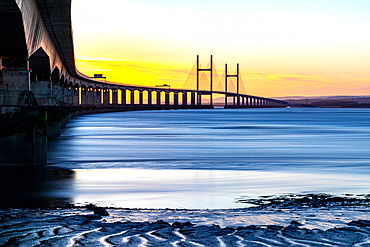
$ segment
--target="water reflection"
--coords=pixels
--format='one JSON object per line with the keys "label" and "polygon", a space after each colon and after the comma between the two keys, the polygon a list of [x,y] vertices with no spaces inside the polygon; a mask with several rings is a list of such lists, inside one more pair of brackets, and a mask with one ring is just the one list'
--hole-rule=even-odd
{"label": "water reflection", "polygon": [[240,206],[233,203],[239,196],[253,196],[292,193],[369,193],[370,183],[368,179],[370,172],[370,109],[235,109],[129,112],[98,114],[78,117],[72,120],[59,138],[49,144],[49,162],[66,169],[74,169],[76,177],[69,195],[76,202],[82,203],[86,202],[105,203],[123,207],[158,207],[219,208]]}
{"label": "water reflection", "polygon": [[73,190],[75,176],[75,172],[71,170],[65,169],[45,167],[31,167],[0,167],[0,207],[5,208],[41,207],[47,207],[61,205],[72,201],[71,194]]}
{"label": "water reflection", "polygon": [[313,173],[252,171],[212,170],[179,169],[175,170],[170,169],[162,170],[120,168],[122,169],[76,169],[76,179],[74,185],[74,203],[92,203],[103,206],[114,206],[126,208],[190,208],[195,209],[238,208],[247,206],[236,202],[242,195],[248,198],[256,198],[260,196],[267,195],[310,193],[314,194],[324,192],[332,194],[339,194],[348,192],[361,193],[368,191],[370,184],[366,175],[350,176],[326,173]]}

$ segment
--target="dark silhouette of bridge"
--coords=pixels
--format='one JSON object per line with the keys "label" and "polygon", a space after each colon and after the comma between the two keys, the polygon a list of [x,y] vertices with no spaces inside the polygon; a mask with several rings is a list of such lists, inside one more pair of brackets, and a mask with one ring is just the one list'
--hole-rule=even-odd
{"label": "dark silhouette of bridge", "polygon": [[[225,97],[225,107],[287,107],[287,102],[266,98],[254,96],[246,94],[239,71],[239,64],[236,74],[232,75],[225,68],[225,86],[212,84],[220,81],[216,75],[212,55],[209,68],[202,68],[197,57],[196,80],[187,80],[182,88],[175,89],[164,85],[157,87],[130,85],[103,81],[97,78],[91,78],[81,73],[76,69],[71,21],[71,0],[0,0],[0,135],[0,164],[46,164],[47,137],[60,136],[60,130],[73,115],[90,113],[129,110],[168,109],[190,109],[213,108],[213,95],[220,95]],[[209,72],[210,76],[204,75]]]}

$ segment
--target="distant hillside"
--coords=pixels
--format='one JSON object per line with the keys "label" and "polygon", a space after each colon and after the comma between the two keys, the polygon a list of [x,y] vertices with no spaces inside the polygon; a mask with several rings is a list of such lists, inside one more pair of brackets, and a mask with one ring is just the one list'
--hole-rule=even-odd
{"label": "distant hillside", "polygon": [[[312,96],[308,97],[304,96],[289,96],[285,97],[271,97],[271,98],[288,102],[291,107],[338,107],[359,108],[370,108],[370,96]],[[218,97],[214,99],[214,106],[219,107],[224,107],[224,97]],[[230,96],[229,100],[229,104],[234,104],[232,99]],[[209,103],[204,100],[203,103]]]}
{"label": "distant hillside", "polygon": [[319,96],[315,97],[293,96],[287,97],[273,97],[276,99],[283,100],[289,102],[290,106],[295,107],[352,107],[350,108],[370,107],[370,96]]}

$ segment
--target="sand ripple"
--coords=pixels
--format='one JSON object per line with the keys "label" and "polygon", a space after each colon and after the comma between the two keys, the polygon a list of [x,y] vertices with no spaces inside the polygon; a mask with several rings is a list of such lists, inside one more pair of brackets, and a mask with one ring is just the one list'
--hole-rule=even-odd
{"label": "sand ripple", "polygon": [[[368,246],[370,242],[370,221],[362,219],[349,221],[340,227],[333,227],[325,230],[319,229],[309,229],[297,221],[291,221],[287,224],[277,225],[261,225],[227,226],[223,227],[213,224],[195,224],[183,221],[181,222],[175,221],[171,223],[160,220],[150,222],[146,221],[136,222],[123,220],[126,210],[108,210],[111,216],[101,217],[86,209],[29,210],[0,210],[0,246],[101,246],[105,247],[116,246],[176,246],[180,247],[191,246],[314,246]],[[227,212],[237,218],[243,213]],[[195,216],[201,213],[192,211],[191,215]],[[140,210],[129,210],[136,213]],[[215,216],[219,213],[212,211]]]}

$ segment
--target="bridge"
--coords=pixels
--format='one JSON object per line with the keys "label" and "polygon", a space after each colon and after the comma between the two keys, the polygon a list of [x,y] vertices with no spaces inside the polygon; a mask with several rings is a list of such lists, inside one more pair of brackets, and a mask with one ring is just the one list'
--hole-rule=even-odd
{"label": "bridge", "polygon": [[[183,88],[171,88],[164,85],[157,87],[130,85],[103,81],[98,78],[91,78],[81,73],[76,69],[71,21],[71,0],[0,0],[0,107],[1,143],[0,164],[46,164],[46,134],[50,137],[60,135],[60,130],[73,115],[86,113],[129,110],[164,109],[189,109],[214,108],[214,95],[220,95],[225,98],[224,107],[286,107],[288,102],[245,94],[242,89],[244,84],[240,82],[239,64],[236,74],[230,75],[225,64],[225,79],[224,88],[214,86],[214,66],[212,55],[209,68],[201,68],[197,56],[196,79],[191,82],[186,82]],[[201,73],[209,73],[207,82],[202,81]],[[9,153],[25,153],[17,157],[10,157]],[[236,86],[229,82],[236,78]]]}
{"label": "bridge", "polygon": [[[210,86],[209,90],[199,90],[199,75],[194,83],[197,87],[193,89],[180,89],[151,87],[127,85],[111,82],[104,82],[84,75],[76,69],[74,56],[71,20],[71,1],[65,0],[1,0],[0,57],[1,70],[0,93],[0,101],[3,106],[17,106],[26,104],[30,105],[34,104],[48,106],[69,104],[77,106],[81,105],[110,106],[134,107],[144,106],[144,97],[146,100],[145,105],[151,106],[179,108],[198,107],[203,105],[202,96],[210,95],[209,105],[213,105],[212,99],[214,94],[225,95],[225,99],[231,97],[235,99],[232,105],[236,107],[266,107],[287,106],[286,102],[239,93],[239,84],[235,93],[227,90],[227,81],[225,91],[213,91],[212,83],[213,65],[212,57],[210,69],[200,69],[198,60],[197,72],[209,71],[211,75]],[[236,76],[239,82],[239,69],[237,75],[225,75],[226,80],[232,76]],[[36,100],[31,99],[33,94]],[[225,100],[225,106],[229,101]]]}

